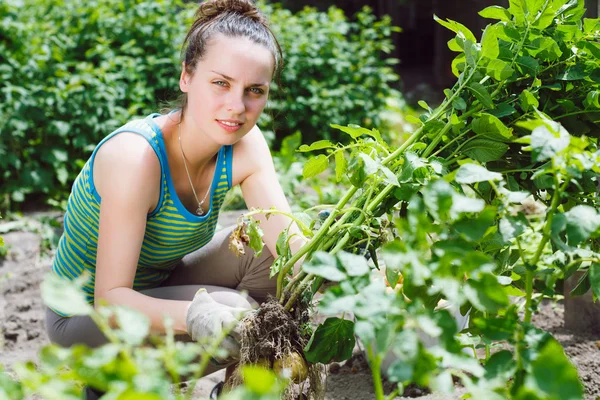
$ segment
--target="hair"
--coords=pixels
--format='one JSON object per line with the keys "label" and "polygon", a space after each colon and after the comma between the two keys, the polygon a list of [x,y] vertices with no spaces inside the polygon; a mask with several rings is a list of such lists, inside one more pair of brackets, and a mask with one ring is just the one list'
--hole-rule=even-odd
{"label": "hair", "polygon": [[[252,0],[211,0],[201,3],[195,14],[195,20],[187,34],[182,46],[181,57],[185,64],[186,72],[191,75],[195,72],[196,66],[206,53],[206,48],[209,42],[215,35],[220,34],[232,38],[247,38],[253,42],[264,46],[271,51],[274,59],[274,65],[273,78],[278,77],[283,65],[283,56],[281,46],[269,26],[267,19],[258,9]],[[185,93],[179,98],[180,109],[185,110],[187,103],[187,94]]]}

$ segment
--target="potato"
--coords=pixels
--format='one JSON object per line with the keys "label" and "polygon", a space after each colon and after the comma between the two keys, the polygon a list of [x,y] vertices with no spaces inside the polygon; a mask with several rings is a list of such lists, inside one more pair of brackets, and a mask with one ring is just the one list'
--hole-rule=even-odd
{"label": "potato", "polygon": [[283,376],[284,370],[289,369],[291,373],[290,379],[295,383],[298,384],[302,382],[307,379],[308,373],[308,367],[304,359],[298,352],[293,352],[288,354],[281,359],[276,359],[273,365],[273,370],[278,374]]}

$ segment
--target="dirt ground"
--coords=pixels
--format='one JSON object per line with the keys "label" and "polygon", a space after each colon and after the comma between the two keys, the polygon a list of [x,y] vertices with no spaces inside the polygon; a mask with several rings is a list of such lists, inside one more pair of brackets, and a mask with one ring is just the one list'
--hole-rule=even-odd
{"label": "dirt ground", "polygon": [[[40,348],[49,343],[45,330],[44,323],[43,305],[41,300],[39,286],[45,275],[50,270],[52,254],[41,254],[40,245],[43,235],[21,229],[2,234],[8,247],[8,256],[0,260],[0,277],[9,274],[8,279],[0,282],[0,364],[9,368],[14,363],[29,360],[36,360],[36,355]],[[569,357],[576,366],[586,387],[586,400],[593,400],[600,397],[600,336],[576,334],[563,328],[563,307],[559,304],[545,304],[533,320],[536,325],[550,332],[560,341]],[[367,364],[361,353],[357,351],[352,359],[340,365],[330,365],[327,381],[326,400],[357,400],[374,398],[371,377]],[[221,371],[199,380],[196,392],[199,398],[208,398],[211,388],[224,377]],[[459,389],[455,396],[445,396],[434,394],[426,394],[417,388],[409,388],[404,395],[425,400],[447,400],[457,398],[461,394]],[[238,216],[240,212],[222,213],[219,224],[226,227]],[[385,383],[386,393],[393,391],[392,383]],[[0,233],[2,228],[6,223],[0,225]]]}

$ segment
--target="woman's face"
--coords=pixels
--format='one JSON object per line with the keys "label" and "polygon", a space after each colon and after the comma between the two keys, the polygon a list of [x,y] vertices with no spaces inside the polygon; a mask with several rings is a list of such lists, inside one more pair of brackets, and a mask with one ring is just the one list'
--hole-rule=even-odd
{"label": "woman's face", "polygon": [[180,89],[187,94],[188,100],[185,118],[192,120],[195,126],[204,136],[221,145],[234,144],[250,131],[255,125],[267,102],[270,83],[274,68],[274,59],[272,54],[266,47],[244,38],[231,38],[218,34],[208,43],[204,57],[199,61],[193,74],[186,73],[184,66],[180,81]]}

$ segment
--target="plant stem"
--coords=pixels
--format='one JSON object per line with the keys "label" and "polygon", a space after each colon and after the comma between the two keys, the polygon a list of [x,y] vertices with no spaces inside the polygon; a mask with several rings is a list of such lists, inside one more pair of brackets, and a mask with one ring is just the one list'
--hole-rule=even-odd
{"label": "plant stem", "polygon": [[534,271],[527,269],[526,274],[525,280],[526,288],[526,296],[525,311],[524,322],[528,323],[531,321],[532,313],[531,305],[532,301],[533,285],[534,275]]}
{"label": "plant stem", "polygon": [[[333,223],[337,213],[352,197],[359,188],[353,186],[338,203],[330,215],[313,238],[298,251],[294,255],[281,269],[279,274],[282,276],[280,282],[278,277],[278,297],[282,302],[284,297],[281,288],[283,279],[299,259],[317,246],[324,237],[329,234],[328,229]],[[382,161],[382,165],[386,165],[395,160],[410,146],[422,137],[424,133],[425,124],[420,127],[399,147]],[[456,98],[473,76],[477,69],[473,68],[469,75],[459,86],[452,96],[443,102],[429,118],[427,121],[437,120],[452,103],[452,101]],[[390,193],[396,186],[391,184],[386,186],[368,206],[366,210],[367,214],[380,204]],[[310,279],[314,278],[313,274],[308,274],[294,290],[290,298],[285,305],[285,308],[289,310]],[[349,233],[347,233],[337,244],[331,252],[333,254],[344,248],[350,237]],[[365,214],[360,214],[356,220],[352,222],[355,225],[359,225],[365,220]],[[351,216],[349,212],[342,218],[344,221]]]}
{"label": "plant stem", "polygon": [[452,125],[452,124],[449,120],[446,124],[433,140],[432,140],[428,146],[424,151],[421,156],[421,157],[426,158],[430,155],[439,143],[445,134],[451,129]]}
{"label": "plant stem", "polygon": [[536,268],[544,249],[550,238],[550,233],[553,217],[559,205],[561,194],[567,187],[569,180],[566,180],[561,186],[557,174],[553,175],[555,190],[551,202],[550,210],[548,212],[542,232],[542,239],[534,256],[530,265],[526,265],[527,270],[526,277],[526,306],[524,322],[528,323],[531,322],[532,311],[531,310],[531,305],[533,290],[533,282]]}
{"label": "plant stem", "polygon": [[386,397],[386,400],[392,400],[397,396],[400,394],[400,388],[396,388],[395,390]]}
{"label": "plant stem", "polygon": [[436,156],[447,148],[452,144],[467,134],[471,131],[471,129],[467,129],[463,132],[462,132],[451,140],[438,150],[434,153],[433,152],[432,156]]}
{"label": "plant stem", "polygon": [[198,369],[194,374],[193,378],[191,379],[191,383],[187,389],[185,399],[187,400],[191,400],[194,393],[195,386],[198,381],[200,377],[202,377],[207,367],[210,360],[215,354],[218,350],[220,345],[231,332],[235,325],[233,325],[222,330],[219,336],[214,340],[210,344],[210,346],[206,352],[201,356],[200,365]]}
{"label": "plant stem", "polygon": [[382,383],[380,370],[381,364],[381,355],[375,355],[374,357],[373,351],[373,347],[371,344],[368,348],[368,355],[371,362],[369,363],[371,368],[373,383],[375,391],[375,395],[377,400],[385,400]]}
{"label": "plant stem", "polygon": [[285,310],[289,312],[295,303],[297,299],[307,286],[311,280],[316,276],[312,274],[307,274],[301,282],[294,290],[291,295],[289,299],[286,303],[284,307]]}
{"label": "plant stem", "polygon": [[276,294],[279,299],[282,295],[283,281],[284,278],[298,261],[306,254],[319,244],[319,242],[328,234],[328,229],[335,221],[337,210],[341,209],[352,197],[359,188],[353,186],[339,202],[313,238],[300,248],[282,267],[279,273],[278,280],[277,292]]}

